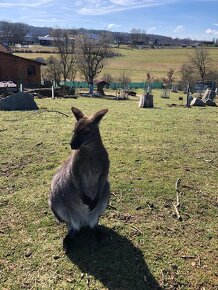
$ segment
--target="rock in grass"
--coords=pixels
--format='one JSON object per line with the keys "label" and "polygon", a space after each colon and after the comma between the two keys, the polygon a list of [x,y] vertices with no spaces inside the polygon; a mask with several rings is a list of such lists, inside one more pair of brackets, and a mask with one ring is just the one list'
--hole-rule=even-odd
{"label": "rock in grass", "polygon": [[217,105],[213,100],[208,98],[209,99],[207,99],[203,102],[208,106],[217,106]]}
{"label": "rock in grass", "polygon": [[193,99],[190,104],[192,106],[205,106],[205,103],[199,98],[193,98]]}
{"label": "rock in grass", "polygon": [[35,101],[34,102],[34,97],[32,94],[23,92],[19,92],[19,93],[14,94],[0,100],[0,110],[6,111],[23,110],[37,110],[39,109]]}
{"label": "rock in grass", "polygon": [[27,249],[25,253],[25,257],[30,257],[32,255],[32,251],[29,249]]}

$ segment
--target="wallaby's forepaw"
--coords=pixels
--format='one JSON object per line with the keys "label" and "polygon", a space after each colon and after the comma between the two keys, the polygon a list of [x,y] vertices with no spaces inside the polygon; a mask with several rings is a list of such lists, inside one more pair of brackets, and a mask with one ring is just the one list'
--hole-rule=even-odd
{"label": "wallaby's forepaw", "polygon": [[94,198],[89,205],[90,212],[91,211],[96,207],[96,206],[99,200],[99,198]]}

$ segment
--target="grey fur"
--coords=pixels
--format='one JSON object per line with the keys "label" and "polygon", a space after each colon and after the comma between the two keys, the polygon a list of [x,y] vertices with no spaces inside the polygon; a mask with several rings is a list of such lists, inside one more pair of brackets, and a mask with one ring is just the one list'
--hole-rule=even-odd
{"label": "grey fur", "polygon": [[75,125],[74,132],[71,142],[71,147],[74,149],[72,153],[57,171],[52,180],[50,193],[48,203],[53,213],[58,221],[66,223],[69,231],[78,230],[85,225],[93,228],[98,224],[100,216],[103,214],[108,204],[110,195],[110,185],[108,181],[109,165],[109,161],[108,154],[102,142],[98,126],[102,117],[106,114],[107,110],[100,111],[90,117],[86,117],[80,110],[72,107],[72,111],[77,120]]}

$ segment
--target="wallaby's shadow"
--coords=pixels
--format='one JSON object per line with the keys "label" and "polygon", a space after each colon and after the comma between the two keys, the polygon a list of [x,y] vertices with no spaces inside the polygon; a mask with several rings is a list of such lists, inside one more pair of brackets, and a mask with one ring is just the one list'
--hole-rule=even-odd
{"label": "wallaby's shadow", "polygon": [[67,253],[67,255],[71,261],[79,267],[82,272],[94,276],[97,280],[101,281],[106,288],[110,290],[153,290],[162,289],[149,270],[145,262],[141,251],[133,245],[133,243],[126,238],[120,235],[111,229],[101,226],[100,228],[103,236],[102,236],[100,241],[96,239],[94,233],[89,230],[83,230],[77,235],[72,243],[72,247]]}

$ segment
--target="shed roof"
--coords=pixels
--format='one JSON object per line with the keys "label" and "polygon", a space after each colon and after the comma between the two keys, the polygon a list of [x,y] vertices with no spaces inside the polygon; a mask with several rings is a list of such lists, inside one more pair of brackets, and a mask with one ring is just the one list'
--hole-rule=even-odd
{"label": "shed roof", "polygon": [[36,64],[41,65],[45,65],[47,64],[36,60],[29,59],[18,56],[8,53],[0,51],[0,54],[4,55],[8,55],[10,57],[18,59],[24,60],[35,63]]}
{"label": "shed roof", "polygon": [[5,52],[10,53],[12,53],[12,51],[8,46],[1,42],[0,43],[0,51],[3,51],[3,53],[5,49]]}
{"label": "shed roof", "polygon": [[55,40],[55,38],[51,36],[38,36],[39,41],[40,40],[53,41]]}
{"label": "shed roof", "polygon": [[96,80],[95,79],[94,84],[98,85],[96,84],[102,84],[109,85],[109,83],[103,80]]}

